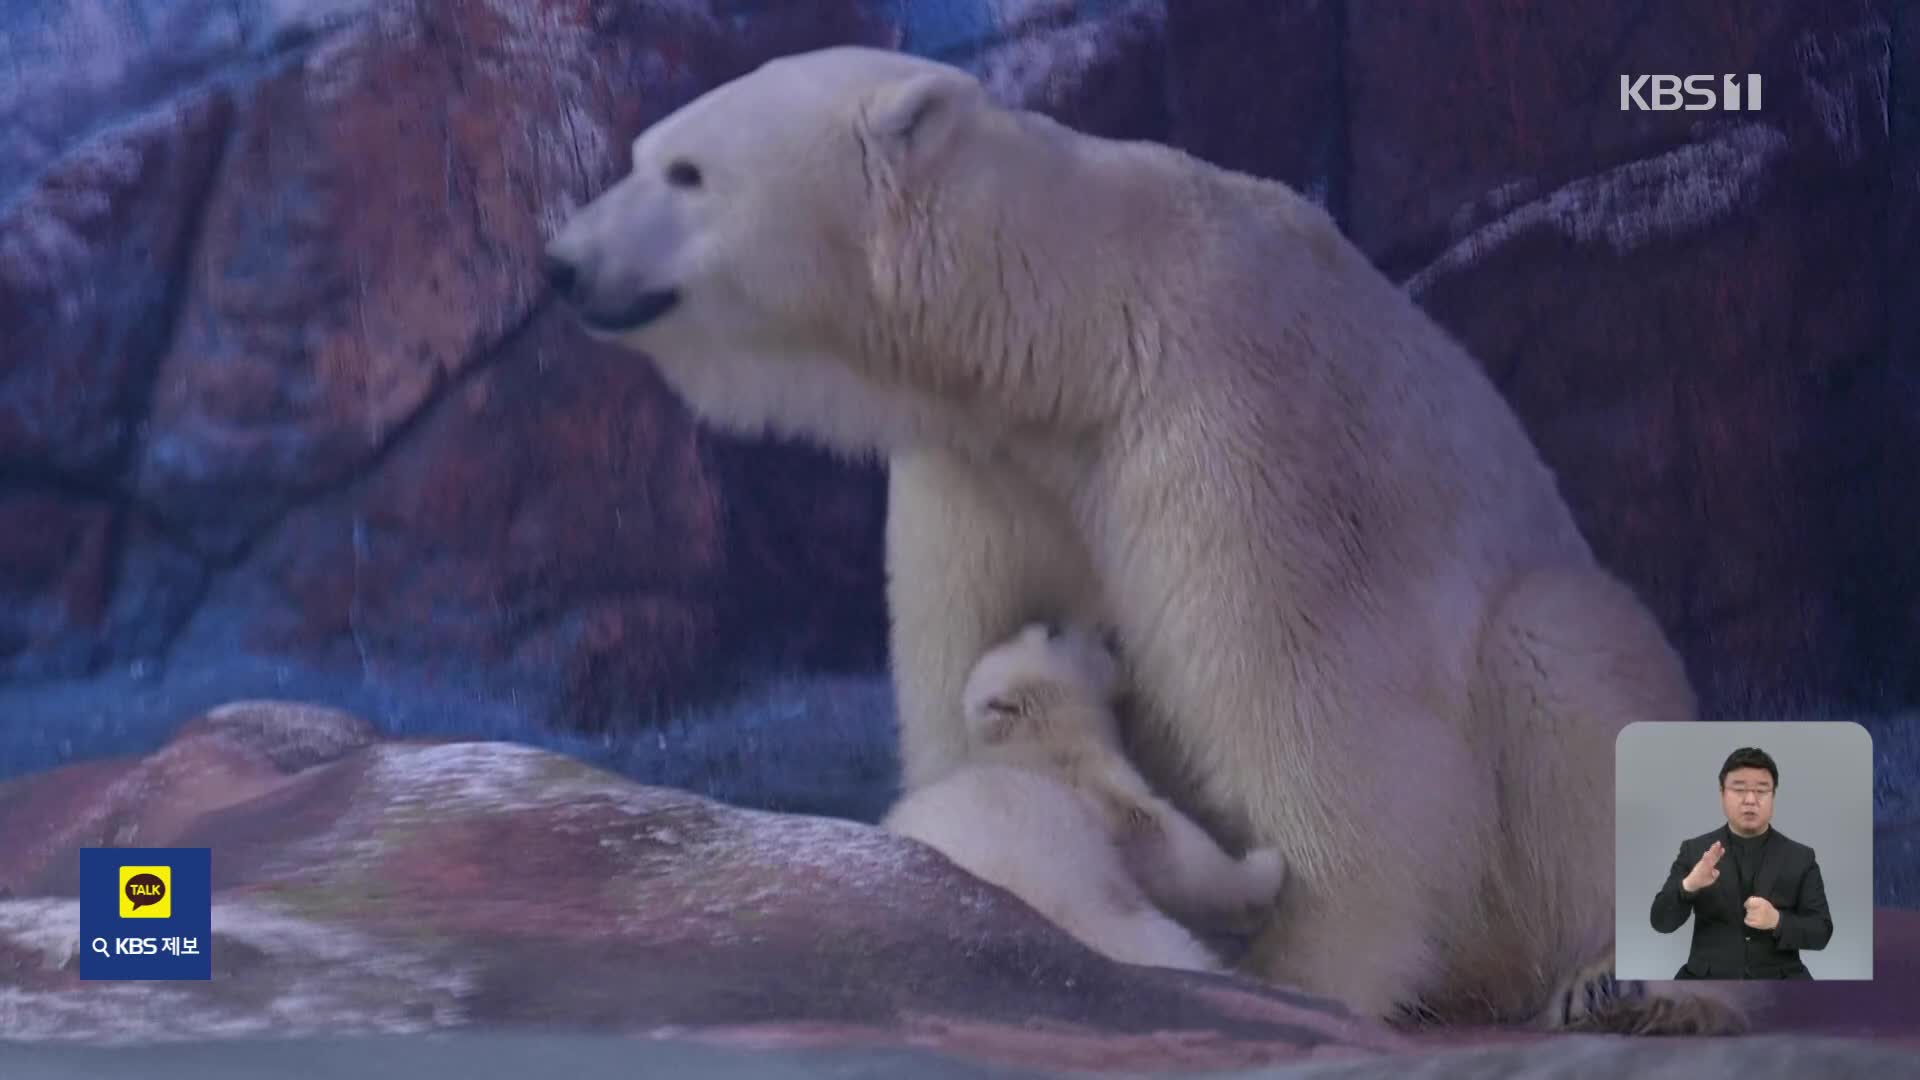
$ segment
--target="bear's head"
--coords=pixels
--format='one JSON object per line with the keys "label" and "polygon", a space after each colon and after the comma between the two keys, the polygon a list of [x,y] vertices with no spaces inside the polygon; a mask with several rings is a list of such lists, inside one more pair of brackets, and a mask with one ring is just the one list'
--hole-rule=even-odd
{"label": "bear's head", "polygon": [[1104,744],[1119,746],[1119,730],[1110,708],[1119,689],[1120,669],[1114,652],[1091,627],[1074,624],[1061,627],[1035,622],[986,652],[976,663],[962,689],[962,709],[971,737],[988,745],[1019,737],[1041,738],[1048,734],[1039,728],[1050,723],[1073,723],[1077,730],[1050,734],[1092,738]]}
{"label": "bear's head", "polygon": [[882,50],[843,47],[779,59],[697,98],[642,133],[632,146],[632,171],[575,214],[547,245],[547,276],[591,334],[646,354],[696,414],[728,431],[795,435],[858,454],[932,442],[991,442],[999,432],[1072,426],[1115,375],[1110,369],[1083,379],[1093,390],[1064,385],[1073,328],[1093,321],[1083,264],[1100,261],[1100,233],[1066,251],[1047,244],[1062,221],[1085,210],[1072,188],[1088,139],[1034,114],[998,106],[974,77],[947,65]]}

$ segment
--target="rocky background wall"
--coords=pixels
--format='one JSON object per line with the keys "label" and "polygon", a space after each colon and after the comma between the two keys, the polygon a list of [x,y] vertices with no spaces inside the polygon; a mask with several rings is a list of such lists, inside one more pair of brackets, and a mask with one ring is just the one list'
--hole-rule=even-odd
{"label": "rocky background wall", "polygon": [[[630,774],[768,806],[871,815],[891,783],[878,471],[793,446],[738,443],[696,428],[643,362],[587,343],[540,290],[535,255],[557,222],[621,174],[628,140],[678,104],[772,56],[845,41],[895,47],[970,64],[1004,94],[1100,134],[1163,140],[1220,164],[1286,180],[1329,204],[1356,242],[1480,355],[1539,443],[1600,555],[1643,592],[1682,647],[1711,716],[1862,715],[1880,740],[1880,821],[1920,820],[1920,722],[1895,718],[1920,700],[1920,513],[1913,511],[1920,418],[1920,15],[1891,0],[1567,4],[1479,0],[1430,7],[1371,0],[812,2],[656,0],[26,0],[0,12],[0,776],[157,744],[182,720],[219,701],[263,693],[347,706],[391,731],[505,735],[609,760]],[[1621,112],[1619,73],[1760,72],[1767,91],[1760,113]]]}

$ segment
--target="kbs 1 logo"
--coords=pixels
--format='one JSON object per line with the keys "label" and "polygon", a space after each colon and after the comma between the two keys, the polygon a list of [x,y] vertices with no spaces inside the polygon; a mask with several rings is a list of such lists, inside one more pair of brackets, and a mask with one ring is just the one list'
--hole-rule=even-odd
{"label": "kbs 1 logo", "polygon": [[211,854],[208,848],[81,848],[79,977],[83,980],[205,980],[211,978]]}
{"label": "kbs 1 logo", "polygon": [[1760,111],[1762,99],[1762,79],[1760,74],[1711,76],[1642,75],[1632,76],[1622,74],[1620,78],[1620,106],[1622,111]]}

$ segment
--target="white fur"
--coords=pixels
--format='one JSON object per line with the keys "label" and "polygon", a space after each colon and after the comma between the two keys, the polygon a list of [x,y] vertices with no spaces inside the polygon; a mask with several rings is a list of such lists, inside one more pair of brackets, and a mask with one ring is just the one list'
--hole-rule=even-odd
{"label": "white fur", "polygon": [[[1538,452],[1476,362],[1346,240],[1322,211],[1283,185],[1221,170],[1162,146],[1097,139],[993,103],[964,72],[871,49],[836,49],[778,60],[687,105],[635,142],[635,171],[571,221],[550,249],[583,269],[598,293],[668,283],[684,292],[681,308],[617,339],[647,354],[701,416],[736,431],[778,430],[892,462],[887,556],[907,784],[927,787],[966,758],[963,681],[979,654],[1032,618],[1099,620],[1116,628],[1132,693],[1127,736],[1142,770],[1234,849],[1277,845],[1293,876],[1250,969],[1384,1016],[1412,1007],[1473,1021],[1537,1015],[1606,953],[1612,929],[1612,740],[1627,722],[1691,718],[1693,698],[1677,656],[1641,603],[1596,564]],[[675,159],[697,161],[709,181],[698,192],[668,188],[660,178]]]}
{"label": "white fur", "polygon": [[1131,874],[1097,811],[1072,789],[1045,773],[1011,766],[977,765],[962,768],[910,793],[881,821],[884,828],[934,847],[961,869],[1011,892],[1088,947],[1118,961],[1200,971],[1222,971],[1222,963],[1186,929],[1155,907]]}
{"label": "white fur", "polygon": [[1012,892],[1090,947],[1116,960],[1209,971],[1221,970],[1221,962],[1168,913],[1202,921],[1233,920],[1274,901],[1286,877],[1280,853],[1267,848],[1239,861],[1225,854],[1201,828],[1155,795],[1126,759],[1109,699],[1118,686],[1117,663],[1082,627],[1056,635],[1035,624],[985,654],[967,679],[962,700],[972,747],[965,762],[936,781],[908,791],[881,825],[932,846],[963,868]]}

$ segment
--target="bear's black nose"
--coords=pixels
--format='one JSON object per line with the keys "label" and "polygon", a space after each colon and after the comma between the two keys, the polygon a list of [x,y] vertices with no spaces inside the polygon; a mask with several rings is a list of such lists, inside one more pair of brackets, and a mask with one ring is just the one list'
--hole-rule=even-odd
{"label": "bear's black nose", "polygon": [[553,290],[564,299],[573,300],[578,278],[576,267],[569,261],[551,254],[547,254],[543,256],[542,266],[545,279]]}

